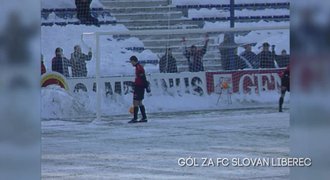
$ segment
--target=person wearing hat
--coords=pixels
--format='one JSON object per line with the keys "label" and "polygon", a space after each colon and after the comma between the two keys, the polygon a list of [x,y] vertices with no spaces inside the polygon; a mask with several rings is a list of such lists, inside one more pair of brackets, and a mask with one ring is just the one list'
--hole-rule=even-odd
{"label": "person wearing hat", "polygon": [[263,47],[262,51],[257,55],[260,65],[259,63],[259,68],[275,68],[274,60],[275,56],[274,58],[274,53],[269,50],[269,45],[270,47],[269,43],[265,42],[264,44],[263,42],[262,49]]}
{"label": "person wearing hat", "polygon": [[[134,83],[133,102],[133,107],[134,105],[133,113],[134,117],[127,123],[146,122],[147,122],[147,118],[146,114],[145,107],[142,103],[144,96],[147,80],[146,81],[145,71],[143,67],[139,62],[137,57],[135,56],[131,56],[130,58],[130,62],[135,68],[135,79]],[[138,122],[138,110],[140,109],[142,116],[142,120],[141,118]]]}

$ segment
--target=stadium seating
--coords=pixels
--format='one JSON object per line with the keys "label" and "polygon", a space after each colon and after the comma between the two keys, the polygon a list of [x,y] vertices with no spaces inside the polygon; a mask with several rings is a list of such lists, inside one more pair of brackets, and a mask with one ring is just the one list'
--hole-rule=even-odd
{"label": "stadium seating", "polygon": [[[289,9],[290,5],[290,3],[288,2],[283,2],[281,3],[253,3],[239,4],[235,4],[235,9],[263,9],[267,8],[278,9],[278,8],[285,9],[283,8]],[[229,9],[231,5],[227,4],[201,4],[199,5],[195,4],[193,5],[177,5],[176,7],[179,9],[192,9],[209,8],[207,9],[215,8],[220,9],[218,8],[225,9]]]}
{"label": "stadium seating", "polygon": [[[50,26],[57,25],[61,26],[72,25],[80,25],[80,21],[75,18],[76,14],[76,8],[56,8],[54,9],[42,9],[41,12],[42,21],[41,24],[43,26]],[[115,24],[116,22],[115,18],[113,18],[109,10],[101,8],[91,8],[91,13],[94,17],[98,17],[100,26],[101,25],[106,24]],[[54,13],[56,17],[55,19],[49,20],[49,16]]]}
{"label": "stadium seating", "polygon": [[[128,30],[150,30],[173,29],[198,29],[203,28],[205,22],[230,22],[229,14],[221,17],[201,17],[197,16],[193,18],[188,18],[187,14],[189,9],[196,9],[198,10],[202,8],[223,10],[227,11],[231,8],[229,4],[200,4],[174,5],[169,1],[161,0],[156,2],[154,1],[141,0],[137,1],[131,0],[122,1],[118,0],[100,0],[105,8],[92,8],[91,12],[94,17],[98,17],[100,24],[113,24],[115,23],[124,25]],[[42,9],[41,14],[43,19],[42,26],[50,26],[57,25],[61,26],[72,25],[80,25],[80,21],[76,18],[76,8],[67,8],[65,9]],[[141,52],[145,50],[150,50],[159,56],[163,55],[166,48],[165,45],[166,36],[151,36],[147,37],[139,36],[135,36],[143,42],[144,47],[125,47],[125,49],[137,52]],[[251,15],[240,14],[235,16],[235,22],[256,22],[261,20],[268,21],[289,21],[290,15],[283,14],[259,13],[256,16],[252,11]],[[243,3],[236,0],[235,10],[247,10],[282,9],[286,11],[290,9],[290,2],[268,3]],[[218,46],[219,44],[217,37],[210,37],[210,40],[207,53],[204,58],[206,70],[219,69],[219,62],[215,62],[216,59],[220,59]],[[187,65],[186,58],[182,54],[181,36],[177,37],[171,36],[168,43],[174,48],[172,49],[178,63],[179,69],[186,69]],[[189,35],[188,45],[204,41],[204,36],[200,34]],[[150,64],[157,64],[159,60],[141,60],[141,63]],[[129,38],[129,36],[118,35],[112,37],[118,40]],[[202,42],[196,45],[201,46]]]}

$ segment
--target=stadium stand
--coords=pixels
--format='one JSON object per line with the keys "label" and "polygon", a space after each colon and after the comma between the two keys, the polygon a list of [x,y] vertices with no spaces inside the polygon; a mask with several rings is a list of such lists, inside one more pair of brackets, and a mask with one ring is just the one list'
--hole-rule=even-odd
{"label": "stadium stand", "polygon": [[[210,9],[215,8],[219,10],[229,10],[229,4],[198,4],[176,5],[167,0],[149,1],[137,0],[139,1],[131,1],[127,0],[123,1],[119,1],[101,0],[104,6],[110,10],[113,16],[117,19],[117,23],[124,24],[129,30],[147,30],[170,29],[196,29],[203,28],[205,22],[229,22],[230,18],[229,16],[219,17],[206,17],[188,18],[188,9],[196,9],[198,10],[204,8]],[[144,43],[145,47],[126,47],[134,51],[140,51],[145,49],[149,49],[160,56],[164,53],[167,44],[172,47],[173,54],[177,60],[179,71],[186,71],[188,66],[186,58],[182,55],[182,50],[181,37],[171,36],[169,40],[168,37],[151,36],[147,38],[143,37],[139,37]],[[235,6],[235,10],[254,10],[277,9],[282,9],[287,10],[291,7],[289,2],[253,3],[242,3],[238,2]],[[209,70],[221,68],[221,63],[215,60],[220,58],[219,56],[218,43],[215,37],[211,36],[207,53],[203,59],[205,63],[205,69]],[[266,14],[268,15],[252,15],[242,16],[240,15],[235,17],[235,22],[257,22],[261,20],[268,21],[289,21],[291,15]],[[191,42],[186,42],[189,44],[196,44],[196,42],[201,42],[203,37],[197,34],[198,35],[190,35]]]}
{"label": "stadium stand", "polygon": [[[149,30],[172,29],[202,29],[206,22],[228,22],[229,24],[230,19],[229,15],[218,17],[202,17],[204,16],[189,18],[188,12],[192,9],[199,10],[204,8],[209,9],[215,9],[223,11],[227,11],[231,8],[229,4],[192,4],[180,5],[172,4],[172,0],[155,0],[151,1],[143,0],[99,0],[105,8],[92,8],[91,12],[93,16],[98,18],[100,25],[105,24],[123,24],[130,30]],[[166,46],[171,46],[180,71],[185,71],[188,65],[186,59],[182,54],[183,50],[182,47],[181,36],[152,36],[148,37],[138,36],[139,39],[143,41],[144,47],[124,47],[128,50],[137,52],[141,52],[147,49],[160,56],[164,54]],[[46,8],[41,10],[42,20],[42,26],[49,26],[58,25],[63,26],[72,24],[73,25],[78,25],[82,23],[76,18],[76,8]],[[207,52],[203,58],[206,70],[217,69],[221,68],[221,63],[216,60],[220,59],[218,37],[214,36],[210,36]],[[236,11],[247,10],[255,11],[268,9],[285,10],[290,10],[290,2],[266,2],[264,3],[244,3],[240,2],[236,3],[234,7]],[[281,15],[277,14],[253,15],[240,15],[235,15],[235,22],[252,22],[265,21],[288,22],[290,19],[290,14],[285,14]],[[190,45],[192,44],[202,46],[203,35],[199,34],[190,34],[186,44]],[[158,60],[145,60],[145,63],[155,64]],[[127,38],[129,37],[114,37],[118,40]]]}
{"label": "stadium stand", "polygon": [[[51,26],[56,25],[63,26],[72,24],[75,25],[80,25],[80,22],[76,17],[77,8],[55,8],[53,9],[42,9],[41,12],[42,21],[41,24],[43,26]],[[93,16],[98,18],[99,19],[99,23],[100,25],[107,24],[115,24],[116,22],[115,18],[113,17],[112,16],[109,10],[102,8],[93,8],[92,7],[91,12]]]}
{"label": "stadium stand", "polygon": [[[268,8],[275,9],[289,9],[290,5],[290,3],[288,2],[282,2],[280,3],[251,3],[241,4],[243,3],[235,4],[235,6],[234,6],[236,10],[246,9],[250,9],[254,10],[259,9],[264,9]],[[229,10],[230,6],[229,4],[196,4],[192,5],[177,5],[175,6],[179,9],[191,9],[189,8],[197,9],[206,8],[210,9],[212,8],[223,9],[221,10],[225,9]]]}

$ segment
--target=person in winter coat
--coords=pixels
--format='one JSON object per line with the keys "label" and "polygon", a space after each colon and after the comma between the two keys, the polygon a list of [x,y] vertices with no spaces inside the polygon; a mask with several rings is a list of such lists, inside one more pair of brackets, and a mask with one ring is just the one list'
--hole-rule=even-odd
{"label": "person in winter coat", "polygon": [[86,65],[86,61],[90,61],[92,57],[92,53],[91,50],[89,51],[87,55],[83,53],[82,54],[81,48],[79,45],[75,45],[77,46],[74,46],[74,51],[75,52],[71,53],[71,57],[70,61],[72,69],[72,77],[87,77],[87,73],[88,73]]}
{"label": "person in winter coat", "polygon": [[160,58],[159,65],[159,69],[161,73],[176,73],[178,72],[177,68],[176,59],[173,57],[171,48],[167,48],[169,49],[166,49],[165,55],[164,55]]}
{"label": "person in winter coat", "polygon": [[77,17],[81,22],[83,24],[90,25],[94,25],[99,26],[99,22],[97,18],[93,17],[91,13],[90,6],[92,2],[92,0],[75,0],[75,4],[77,8]]}
{"label": "person in winter coat", "polygon": [[65,57],[64,57],[63,53],[63,49],[58,47],[55,51],[55,56],[52,60],[52,71],[54,71],[60,73],[66,77],[69,77],[69,68],[67,67],[71,66],[69,60]]}
{"label": "person in winter coat", "polygon": [[208,42],[209,40],[207,35],[205,38],[205,43],[203,47],[202,48],[198,48],[194,45],[192,45],[189,49],[185,47],[184,56],[187,58],[189,67],[189,71],[191,72],[195,72],[204,71],[203,61],[202,57],[206,54]]}
{"label": "person in winter coat", "polygon": [[279,68],[287,67],[289,64],[290,59],[290,55],[287,54],[286,50],[283,49],[281,53],[281,55],[275,55],[275,58]]}
{"label": "person in winter coat", "polygon": [[234,34],[229,32],[224,34],[223,40],[219,45],[220,59],[221,65],[223,70],[236,70],[237,68],[237,64],[238,60],[237,55],[237,49],[239,45],[235,43],[234,38]]}
{"label": "person in winter coat", "polygon": [[260,64],[259,65],[260,68],[275,68],[275,64],[274,61],[275,57],[274,52],[274,47],[273,45],[273,49],[272,53],[269,49],[269,43],[265,42],[262,47],[263,47],[262,51],[257,55]]}
{"label": "person in winter coat", "polygon": [[245,51],[241,53],[241,55],[239,56],[241,56],[247,60],[251,65],[253,69],[258,69],[259,67],[259,59],[258,59],[256,54],[252,51],[251,44],[246,44],[245,46],[244,44]]}

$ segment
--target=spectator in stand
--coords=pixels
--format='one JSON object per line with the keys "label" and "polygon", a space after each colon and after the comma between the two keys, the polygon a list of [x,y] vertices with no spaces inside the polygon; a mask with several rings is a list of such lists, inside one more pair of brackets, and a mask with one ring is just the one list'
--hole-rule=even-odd
{"label": "spectator in stand", "polygon": [[283,49],[281,52],[281,55],[275,55],[275,57],[277,64],[279,68],[287,67],[289,64],[290,59],[290,55],[287,54],[286,50]]}
{"label": "spectator in stand", "polygon": [[92,53],[91,49],[89,50],[88,55],[82,53],[81,48],[79,45],[75,45],[77,46],[74,46],[74,51],[71,55],[70,63],[72,68],[72,77],[87,77],[87,72],[86,61],[90,61],[92,57]]}
{"label": "spectator in stand", "polygon": [[220,57],[222,68],[225,70],[232,70],[237,69],[237,56],[236,58],[237,53],[237,49],[238,45],[235,43],[233,34],[231,33],[225,33],[224,35],[224,39],[222,43],[220,43],[219,48],[221,59]]}
{"label": "spectator in stand", "polygon": [[272,53],[269,49],[269,43],[265,42],[262,46],[263,49],[262,50],[257,56],[260,63],[259,68],[275,68],[274,58],[275,58],[274,50],[275,46],[272,46]]}
{"label": "spectator in stand", "polygon": [[246,59],[251,65],[253,69],[258,69],[259,67],[259,62],[256,54],[252,51],[251,44],[246,44],[245,46],[244,44],[245,51],[241,53],[241,55],[240,56]]}
{"label": "spectator in stand", "polygon": [[234,51],[234,55],[232,59],[233,61],[234,67],[233,65],[234,70],[240,69],[244,69],[249,67],[242,57],[238,55],[237,54],[237,48],[235,48]]}
{"label": "spectator in stand", "polygon": [[65,57],[64,57],[63,53],[63,49],[58,47],[55,51],[55,56],[52,60],[52,71],[54,71],[60,73],[66,77],[69,77],[69,68],[67,67],[71,66],[69,60]]}
{"label": "spectator in stand", "polygon": [[173,57],[171,48],[167,48],[165,54],[160,58],[159,65],[159,69],[161,73],[176,73],[178,72],[177,68],[176,59]]}
{"label": "spectator in stand", "polygon": [[77,8],[77,17],[81,22],[83,24],[90,25],[95,24],[93,25],[99,26],[99,22],[98,19],[92,16],[91,13],[90,7],[92,0],[75,0],[75,4]]}
{"label": "spectator in stand", "polygon": [[[189,71],[191,72],[195,72],[204,71],[203,61],[202,59],[205,54],[207,50],[208,40],[209,42],[208,35],[206,35],[205,38],[205,42],[203,47],[202,48],[198,48],[194,45],[192,45],[188,50],[186,46],[185,47],[184,56],[187,58],[189,67]],[[183,39],[184,44],[185,43],[185,39]]]}
{"label": "spectator in stand", "polygon": [[41,74],[42,76],[45,72],[46,74],[46,68],[44,64],[44,59],[43,61],[44,58],[42,54],[41,55]]}
{"label": "spectator in stand", "polygon": [[[248,67],[246,63],[243,58],[242,58],[238,55],[237,54],[237,47],[230,50],[234,50],[230,53],[231,54],[230,58],[229,56],[224,56],[227,58],[226,61],[222,61],[222,62],[226,62],[226,63],[225,67],[226,66],[225,70],[231,70],[244,69]],[[229,55],[229,54],[225,53],[228,55]],[[229,50],[228,48],[227,50]]]}

